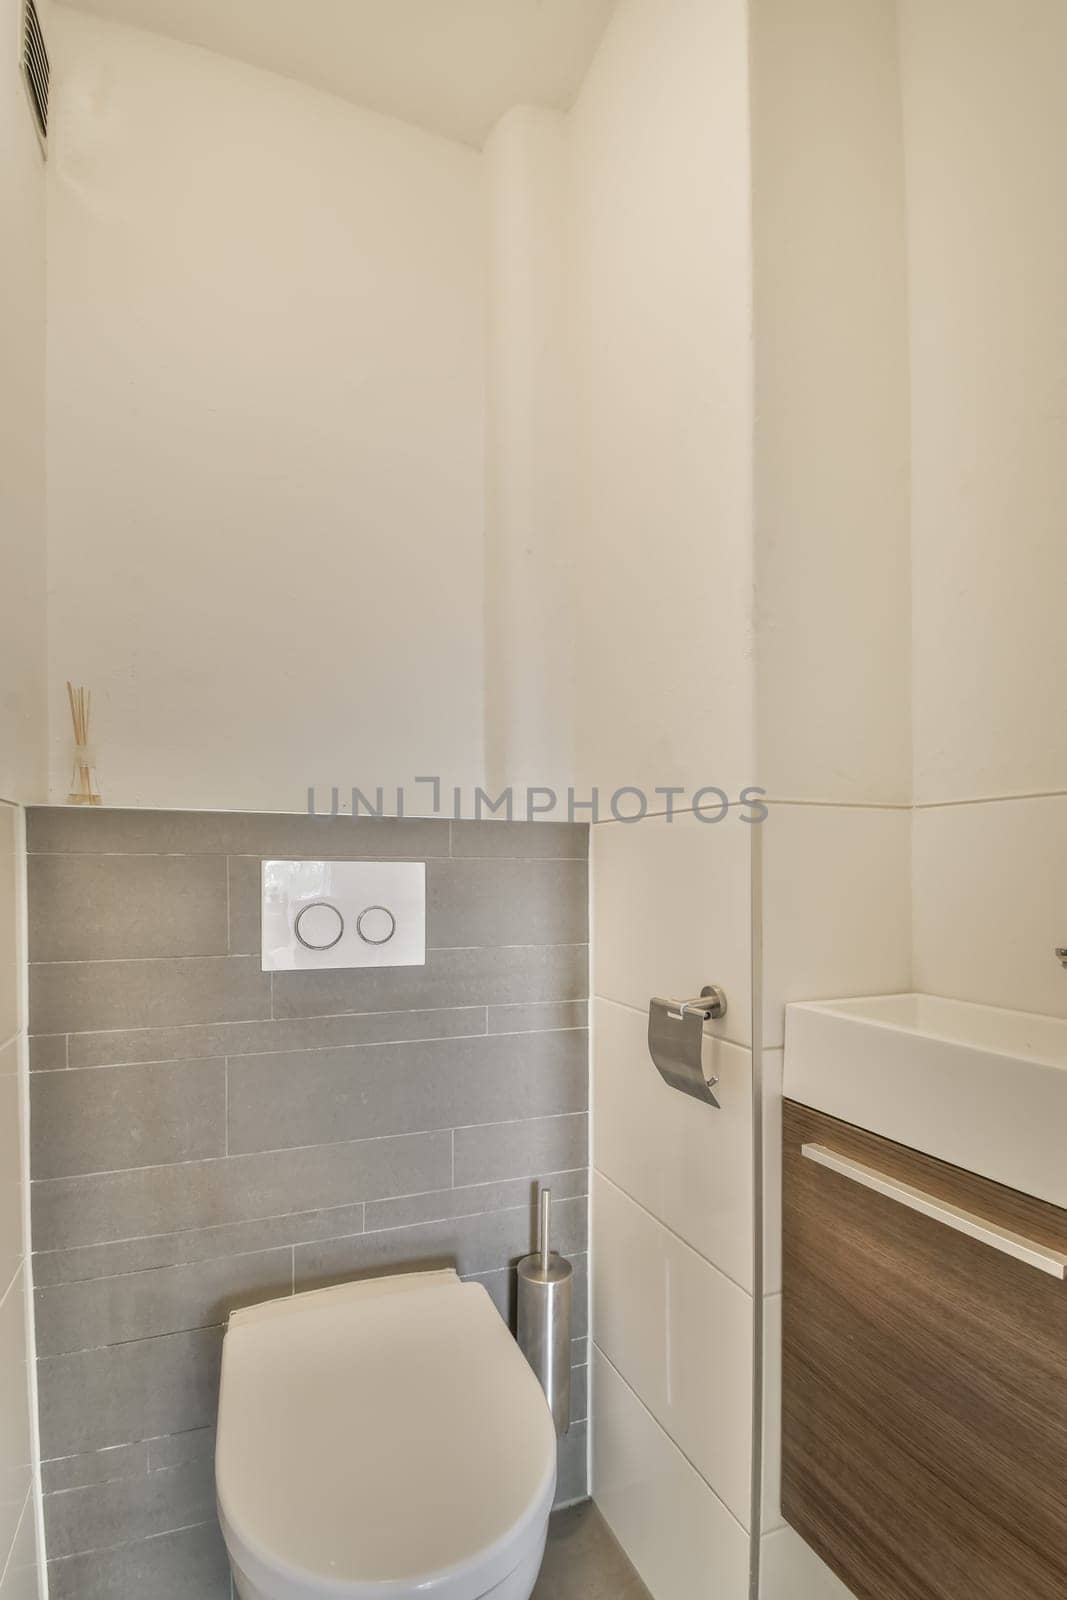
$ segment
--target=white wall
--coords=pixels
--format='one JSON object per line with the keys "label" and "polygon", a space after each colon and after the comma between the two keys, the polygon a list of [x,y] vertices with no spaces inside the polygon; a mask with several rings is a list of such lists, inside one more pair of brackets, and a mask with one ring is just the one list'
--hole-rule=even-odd
{"label": "white wall", "polygon": [[756,354],[756,564],[759,752],[761,779],[778,798],[908,804],[911,797],[910,625],[907,302],[902,139],[895,0],[751,0],[753,187]]}
{"label": "white wall", "polygon": [[44,799],[46,779],[45,720],[45,469],[44,457],[45,225],[44,165],[19,71],[22,5],[15,0],[3,0],[0,13],[0,253],[3,264],[3,294],[0,298],[0,534],[3,580],[0,584],[0,797],[29,802]]}
{"label": "white wall", "polygon": [[760,968],[764,1129],[763,1480],[760,1596],[765,1600],[835,1600],[847,1592],[783,1520],[779,1498],[781,1349],[780,1135],[785,1005],[791,1000],[908,989],[911,980],[910,915],[911,745],[908,364],[904,170],[895,0],[750,0],[756,361],[756,573],[759,753],[761,778],[778,801],[760,832]]}
{"label": "white wall", "polygon": [[[752,697],[751,324],[746,7],[742,0],[621,0],[571,118],[578,480],[575,555],[579,615],[577,680],[579,780],[604,785],[718,784],[733,792],[754,778]],[[723,822],[652,817],[636,826],[607,821],[593,830],[594,926],[593,1493],[601,1509],[657,1600],[740,1600],[747,1594],[751,1528],[754,1292],[753,1119],[749,924],[752,829],[735,814]],[[647,1052],[647,1005],[651,994],[689,995],[712,979],[726,986],[730,1007],[709,1048],[709,1067],[721,1076],[721,1111],[684,1099],[657,1078]]]}
{"label": "white wall", "polygon": [[49,169],[49,539],[53,797],[66,792],[69,739],[63,679],[93,686],[102,792],[107,803],[302,809],[307,783],[373,786],[432,772],[466,784],[482,776],[483,258],[481,174],[478,153],[283,79],[162,39],[64,10],[56,34],[58,120]]}
{"label": "white wall", "polygon": [[504,784],[550,786],[561,794],[573,780],[576,594],[573,575],[575,534],[574,367],[570,299],[571,266],[568,204],[569,123],[564,114],[519,106],[496,125],[485,147],[488,275],[486,522],[486,733],[488,777],[494,791]]}
{"label": "white wall", "polygon": [[742,0],[621,0],[572,114],[573,146],[580,533],[575,548],[581,611],[577,667],[579,777],[612,789],[617,785],[717,784],[731,792],[755,780],[752,732],[752,426],[751,273],[746,6]]}
{"label": "white wall", "polygon": [[1008,7],[995,0],[900,0],[909,219],[912,394],[912,513],[914,530],[915,830],[915,961],[917,986],[937,993],[1067,1017],[1067,979],[1052,949],[1067,942],[1067,628],[1064,623],[1067,563],[1062,514],[1067,488],[1064,418],[1067,405],[1067,200],[1061,156],[1067,134],[1061,67],[1067,55],[1067,11],[1059,0],[1030,0]]}

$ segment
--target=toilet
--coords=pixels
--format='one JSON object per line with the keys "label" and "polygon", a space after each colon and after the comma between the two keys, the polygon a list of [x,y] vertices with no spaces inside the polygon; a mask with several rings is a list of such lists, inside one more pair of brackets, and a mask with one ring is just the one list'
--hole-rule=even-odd
{"label": "toilet", "polygon": [[248,1600],[529,1600],[540,1569],[556,1482],[555,1429],[542,1389],[482,1285],[461,1282],[454,1271],[433,1271],[359,1281],[233,1312],[224,1339],[216,1460],[217,1503],[238,1597]]}

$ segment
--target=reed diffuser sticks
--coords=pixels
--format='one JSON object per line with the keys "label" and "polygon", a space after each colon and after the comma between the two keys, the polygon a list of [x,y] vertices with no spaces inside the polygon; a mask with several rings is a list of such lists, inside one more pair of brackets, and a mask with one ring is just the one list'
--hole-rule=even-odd
{"label": "reed diffuser sticks", "polygon": [[94,754],[89,742],[92,693],[83,687],[74,688],[69,680],[66,684],[73,728],[72,774],[67,803],[77,805],[100,805],[102,801],[97,785]]}

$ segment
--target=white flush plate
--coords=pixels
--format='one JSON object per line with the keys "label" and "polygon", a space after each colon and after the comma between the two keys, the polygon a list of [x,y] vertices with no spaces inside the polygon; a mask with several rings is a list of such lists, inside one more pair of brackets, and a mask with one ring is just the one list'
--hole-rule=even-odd
{"label": "white flush plate", "polygon": [[425,864],[405,862],[263,861],[262,866],[262,970],[315,970],[340,968],[415,966],[425,964]]}

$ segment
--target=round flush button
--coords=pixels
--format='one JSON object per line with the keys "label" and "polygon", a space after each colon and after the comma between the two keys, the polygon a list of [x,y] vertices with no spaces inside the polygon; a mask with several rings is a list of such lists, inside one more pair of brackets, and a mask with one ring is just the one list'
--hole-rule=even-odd
{"label": "round flush button", "polygon": [[313,902],[304,906],[297,915],[294,927],[297,939],[307,949],[320,951],[330,949],[339,942],[344,932],[344,919],[335,907],[325,902]]}
{"label": "round flush button", "polygon": [[387,943],[393,936],[396,930],[396,919],[386,906],[374,905],[363,910],[357,919],[357,933],[367,944],[380,945]]}

